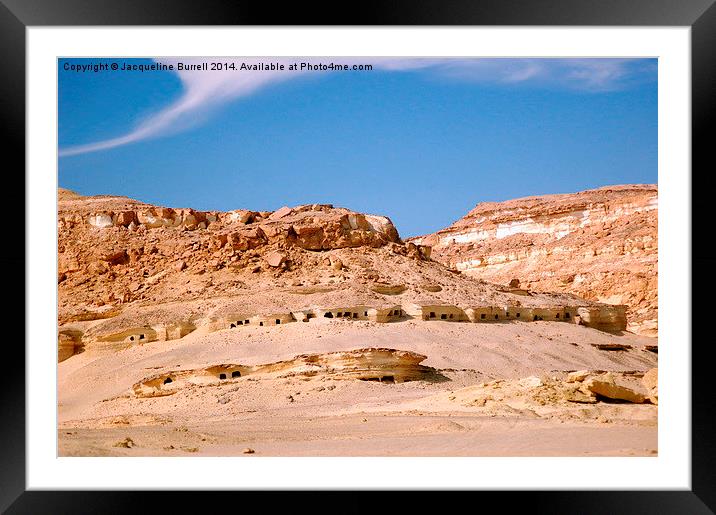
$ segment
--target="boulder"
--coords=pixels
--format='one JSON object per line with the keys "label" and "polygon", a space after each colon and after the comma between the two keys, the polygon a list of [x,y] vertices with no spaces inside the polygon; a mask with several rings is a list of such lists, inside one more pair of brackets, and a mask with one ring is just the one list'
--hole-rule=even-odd
{"label": "boulder", "polygon": [[622,400],[634,403],[642,403],[646,400],[644,395],[628,387],[616,384],[613,377],[609,373],[604,375],[591,378],[583,383],[583,388],[595,394],[608,398],[618,400]]}
{"label": "boulder", "polygon": [[125,227],[129,227],[131,223],[137,224],[138,220],[135,211],[122,211],[117,216],[117,224]]}
{"label": "boulder", "polygon": [[243,229],[243,230],[232,233],[227,236],[228,242],[235,250],[247,250],[259,247],[266,243],[266,237],[261,229]]}
{"label": "boulder", "polygon": [[273,212],[268,218],[271,220],[277,220],[289,215],[292,211],[292,209],[287,206],[284,206],[279,209]]}
{"label": "boulder", "polygon": [[579,307],[577,313],[580,317],[583,325],[605,331],[610,332],[625,331],[627,322],[625,305],[603,305],[601,306]]}
{"label": "boulder", "polygon": [[566,382],[581,382],[585,380],[591,373],[587,370],[582,370],[569,373],[566,379]]}
{"label": "boulder", "polygon": [[261,228],[267,240],[268,244],[278,244],[282,246],[291,246],[295,244],[296,240],[296,234],[294,229],[291,225],[285,224],[276,223],[272,224],[263,224]]}
{"label": "boulder", "polygon": [[643,386],[647,389],[648,395],[649,400],[654,404],[658,404],[658,368],[653,368],[646,372],[642,378],[642,382]]}
{"label": "boulder", "polygon": [[642,379],[642,383],[648,391],[654,389],[658,387],[658,368],[652,368],[644,374]]}
{"label": "boulder", "polygon": [[190,211],[191,212],[183,213],[182,221],[181,223],[185,226],[190,229],[192,228],[196,228],[199,222],[198,218],[197,218],[196,214]]}
{"label": "boulder", "polygon": [[272,251],[265,255],[264,258],[268,265],[274,267],[279,267],[286,262],[287,256],[283,253],[276,251]]}
{"label": "boulder", "polygon": [[428,260],[431,258],[432,248],[433,247],[422,245],[418,245],[417,247],[420,254],[424,260]]}
{"label": "boulder", "polygon": [[597,397],[593,392],[589,391],[583,391],[576,387],[569,388],[565,388],[563,391],[563,397],[566,401],[578,403],[588,403],[592,404],[597,402]]}
{"label": "boulder", "polygon": [[542,386],[543,384],[540,378],[535,376],[528,376],[530,377],[523,378],[518,381],[519,385],[524,388],[534,388]]}
{"label": "boulder", "polygon": [[113,444],[114,447],[131,448],[135,446],[134,442],[130,437],[126,437],[124,440],[118,441]]}
{"label": "boulder", "polygon": [[227,213],[227,220],[229,223],[236,222],[243,224],[248,224],[253,222],[255,218],[255,214],[253,211],[243,210],[237,210]]}
{"label": "boulder", "polygon": [[113,225],[112,216],[107,213],[98,213],[89,216],[88,223],[93,226],[100,228],[104,228],[109,227]]}

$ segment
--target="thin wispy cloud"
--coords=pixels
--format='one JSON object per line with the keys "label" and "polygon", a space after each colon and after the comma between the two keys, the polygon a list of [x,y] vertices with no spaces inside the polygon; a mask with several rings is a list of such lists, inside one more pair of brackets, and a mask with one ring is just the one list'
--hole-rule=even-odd
{"label": "thin wispy cloud", "polygon": [[[508,85],[533,84],[542,87],[587,91],[596,93],[617,90],[627,86],[632,82],[656,76],[655,64],[633,59],[480,59],[448,58],[257,58],[221,59],[222,62],[234,62],[238,68],[243,62],[250,65],[271,62],[284,64],[286,68],[293,62],[351,64],[372,64],[374,69],[399,73],[418,72],[449,80]],[[182,84],[183,92],[179,99],[139,122],[133,130],[117,137],[60,149],[59,156],[71,156],[109,149],[187,129],[200,123],[216,108],[241,98],[245,98],[267,86],[309,75],[319,76],[326,72],[306,71],[286,71],[227,72],[223,71],[175,71]],[[180,62],[188,64],[205,62],[204,58],[156,59],[160,63],[176,65]]]}

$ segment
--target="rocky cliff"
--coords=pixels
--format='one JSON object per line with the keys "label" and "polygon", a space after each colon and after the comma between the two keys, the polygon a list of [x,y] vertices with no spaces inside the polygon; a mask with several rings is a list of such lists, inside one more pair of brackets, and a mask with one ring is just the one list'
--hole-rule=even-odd
{"label": "rocky cliff", "polygon": [[[508,306],[587,305],[579,299],[562,296],[527,296],[459,274],[428,258],[428,248],[402,240],[388,217],[363,214],[329,205],[311,205],[282,208],[273,212],[248,211],[212,212],[157,207],[122,197],[80,197],[64,190],[60,192],[58,216],[58,278],[60,322],[114,318],[131,305],[133,314],[140,308],[176,302],[182,303],[227,297],[235,300],[218,302],[232,313],[270,314],[312,306],[327,308],[365,304],[375,307],[411,302],[423,305]],[[139,326],[139,320],[133,320],[127,327]]]}
{"label": "rocky cliff", "polygon": [[83,311],[112,314],[118,308],[134,301],[161,302],[190,299],[202,293],[211,296],[236,292],[246,287],[243,279],[262,286],[265,278],[290,277],[295,286],[304,285],[295,271],[314,271],[327,260],[325,268],[333,275],[345,267],[337,257],[327,252],[359,247],[377,249],[392,244],[398,252],[416,259],[422,259],[419,248],[413,244],[404,245],[392,223],[387,217],[362,214],[329,205],[307,205],[267,212],[240,210],[225,212],[207,212],[154,206],[123,197],[101,196],[85,197],[60,189],[58,207],[58,279],[60,298],[59,308],[61,320],[70,315],[91,317],[96,315],[81,315]]}
{"label": "rocky cliff", "polygon": [[429,258],[429,248],[402,240],[388,217],[358,213],[347,209],[318,204],[281,208],[273,212],[250,211],[210,212],[153,206],[123,197],[98,196],[84,197],[60,189],[58,207],[58,359],[62,361],[87,349],[117,350],[136,345],[180,339],[189,334],[252,327],[267,327],[291,323],[340,319],[384,323],[408,319],[475,322],[546,321],[570,322],[616,333],[627,327],[623,307],[606,306],[565,293],[539,293],[520,288],[504,287],[461,274]]}
{"label": "rocky cliff", "polygon": [[658,197],[656,185],[621,185],[574,193],[522,198],[499,203],[493,202],[480,203],[464,217],[448,227],[433,234],[410,239],[413,243],[432,247],[431,257],[454,269],[484,280],[539,291],[558,291],[571,293],[587,299],[612,304],[628,305],[628,330],[655,337],[657,330],[657,227]]}

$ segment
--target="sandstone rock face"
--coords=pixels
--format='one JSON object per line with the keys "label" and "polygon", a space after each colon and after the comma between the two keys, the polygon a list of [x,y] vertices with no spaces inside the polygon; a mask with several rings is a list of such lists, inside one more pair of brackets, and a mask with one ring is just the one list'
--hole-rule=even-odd
{"label": "sandstone rock face", "polygon": [[58,362],[61,362],[69,358],[83,350],[82,337],[82,332],[78,330],[66,329],[60,331],[58,334]]}
{"label": "sandstone rock face", "polygon": [[639,404],[648,401],[652,404],[658,404],[658,397],[656,389],[656,367],[643,374],[638,381],[639,373],[630,372],[618,373],[598,371],[582,370],[568,373],[564,384],[574,384],[577,389],[576,392],[590,396],[598,395],[604,398],[625,401]]}
{"label": "sandstone rock face", "polygon": [[627,327],[626,306],[620,305],[604,306],[582,307],[577,309],[578,322],[582,325],[608,331],[616,332],[625,330]]}
{"label": "sandstone rock face", "polygon": [[627,330],[650,336],[657,336],[657,229],[658,195],[656,185],[626,185],[608,187],[571,194],[530,197],[497,203],[491,202],[479,204],[464,217],[447,228],[430,235],[413,238],[408,241],[432,247],[432,258],[467,274],[501,284],[519,284],[521,288],[534,291],[558,291],[572,293],[584,298],[605,303],[628,306]]}
{"label": "sandstone rock face", "polygon": [[302,376],[306,377],[327,376],[336,380],[357,380],[396,383],[425,379],[437,373],[434,369],[419,364],[428,357],[413,352],[383,348],[364,348],[348,351],[343,351],[320,354],[303,354],[289,360],[260,365],[220,364],[201,369],[177,370],[156,374],[133,385],[131,391],[138,397],[159,397],[174,394],[185,386],[220,384],[225,381],[239,379],[251,375],[253,379]]}

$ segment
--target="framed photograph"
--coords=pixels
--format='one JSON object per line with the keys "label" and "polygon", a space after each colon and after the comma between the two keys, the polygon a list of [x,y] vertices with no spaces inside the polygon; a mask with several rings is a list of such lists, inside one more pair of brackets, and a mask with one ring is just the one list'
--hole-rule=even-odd
{"label": "framed photograph", "polygon": [[711,513],[715,503],[705,348],[693,344],[692,275],[709,276],[690,235],[708,220],[704,203],[692,199],[692,180],[713,161],[705,137],[712,120],[716,7],[704,0],[675,5],[644,1],[594,6],[586,2],[456,3],[450,6],[378,5],[349,20],[240,4],[209,9],[187,3],[97,6],[84,2],[5,2],[1,8],[6,156],[16,155],[25,168],[24,180],[8,191],[25,190],[25,345],[6,366],[1,508],[9,513],[127,511],[143,497],[123,495],[128,491],[377,490],[519,491],[530,509],[594,513],[639,512]]}

